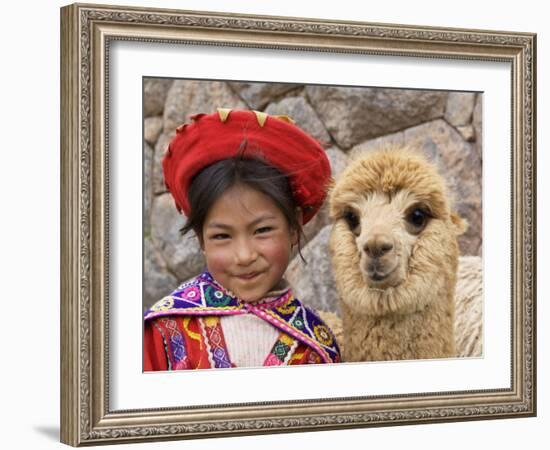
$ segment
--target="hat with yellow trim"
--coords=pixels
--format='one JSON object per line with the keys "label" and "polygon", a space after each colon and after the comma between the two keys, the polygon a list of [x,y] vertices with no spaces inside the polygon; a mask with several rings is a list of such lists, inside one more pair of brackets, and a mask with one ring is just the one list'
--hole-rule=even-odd
{"label": "hat with yellow trim", "polygon": [[253,159],[260,159],[276,168],[287,175],[296,204],[302,209],[304,225],[314,216],[324,202],[331,176],[330,165],[325,151],[316,140],[296,126],[288,116],[271,116],[261,112],[218,108],[217,113],[209,114],[200,113],[191,116],[192,123],[184,124],[177,128],[176,135],[170,143],[162,162],[166,186],[171,193],[178,209],[189,216],[190,208],[187,194],[192,179],[204,168],[219,161],[237,156]]}

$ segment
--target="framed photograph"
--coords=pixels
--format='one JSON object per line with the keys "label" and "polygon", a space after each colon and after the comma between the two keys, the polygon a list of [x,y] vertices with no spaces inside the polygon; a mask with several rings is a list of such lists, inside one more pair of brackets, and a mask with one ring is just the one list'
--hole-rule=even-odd
{"label": "framed photograph", "polygon": [[[61,228],[61,365],[61,441],[74,446],[145,441],[534,416],[536,412],[536,109],[536,38],[535,34],[201,12],[74,4],[61,9]],[[187,332],[205,345],[205,362],[189,368],[219,370],[174,370],[183,360],[176,339],[160,332],[158,342],[167,359],[153,369],[146,364],[148,324],[171,315],[188,286],[203,294],[214,278],[203,278],[209,248],[192,234],[179,233],[186,222],[163,171],[163,158],[178,151],[175,139],[206,118],[228,125],[241,114],[246,114],[264,135],[275,125],[299,129],[318,142],[333,174],[327,198],[303,230],[302,252],[293,251],[284,277],[308,309],[298,322],[283,315],[271,322],[296,340],[278,342],[284,356],[267,340],[266,357],[246,359],[237,349],[237,327],[221,319],[229,365],[219,365],[204,327]],[[399,311],[399,321],[383,327],[390,314],[386,311],[371,319],[363,295],[356,295],[348,274],[354,270],[355,259],[343,252],[342,235],[361,240],[360,209],[347,208],[339,199],[366,194],[345,180],[356,179],[357,161],[375,156],[389,148],[414,148],[442,182],[443,204],[452,205],[453,213],[438,214],[428,200],[407,207],[403,223],[407,239],[373,247],[367,239],[360,247],[375,259],[408,241],[408,275],[429,220],[446,218],[453,230],[453,254],[447,241],[429,252],[430,265],[447,273],[419,271],[439,304],[449,300],[448,327],[421,320],[427,301],[412,311]],[[429,345],[407,325],[412,313],[417,328],[430,331]],[[308,363],[286,367],[309,349]],[[390,209],[370,210],[371,217],[383,217]],[[377,270],[366,283],[384,283]],[[457,264],[440,264],[451,252]],[[387,168],[395,171],[401,161],[391,159]],[[437,288],[442,277],[452,281]]]}

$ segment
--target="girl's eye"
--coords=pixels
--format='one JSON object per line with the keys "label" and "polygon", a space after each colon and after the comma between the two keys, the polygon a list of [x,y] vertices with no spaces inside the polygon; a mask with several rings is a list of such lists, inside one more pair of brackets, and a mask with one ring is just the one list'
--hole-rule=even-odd
{"label": "girl's eye", "polygon": [[257,229],[256,232],[257,233],[265,233],[269,232],[273,230],[273,227],[265,226],[267,227],[262,227]]}
{"label": "girl's eye", "polygon": [[229,235],[224,233],[218,233],[220,234],[216,234],[212,236],[211,235],[211,239],[216,240],[223,240],[229,238]]}

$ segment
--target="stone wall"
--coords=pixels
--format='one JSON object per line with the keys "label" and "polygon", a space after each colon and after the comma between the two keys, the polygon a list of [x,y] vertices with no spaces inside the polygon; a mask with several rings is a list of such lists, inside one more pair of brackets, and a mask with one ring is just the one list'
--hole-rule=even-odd
{"label": "stone wall", "polygon": [[[456,211],[470,223],[468,230],[459,241],[462,255],[481,255],[482,235],[481,176],[482,172],[481,125],[482,94],[473,93],[377,88],[316,86],[296,84],[221,82],[186,80],[147,79],[144,84],[144,284],[143,305],[144,309],[176,287],[179,283],[199,273],[205,264],[196,238],[190,233],[183,238],[179,231],[186,220],[176,212],[172,198],[165,188],[161,168],[162,156],[177,127],[188,120],[188,115],[200,112],[212,113],[218,107],[260,110],[272,115],[283,114],[292,117],[299,126],[318,140],[325,147],[335,178],[345,168],[351,158],[389,143],[413,145],[423,150],[430,160],[434,161],[449,184]],[[287,271],[287,277],[301,298],[314,308],[337,312],[336,295],[327,246],[330,227],[327,211],[325,206],[314,219],[306,225],[302,253],[308,264],[303,263],[299,255],[295,255]]]}

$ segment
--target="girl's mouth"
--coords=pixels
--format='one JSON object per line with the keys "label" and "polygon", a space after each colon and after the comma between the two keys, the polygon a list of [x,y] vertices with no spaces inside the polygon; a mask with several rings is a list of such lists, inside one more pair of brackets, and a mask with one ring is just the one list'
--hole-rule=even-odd
{"label": "girl's mouth", "polygon": [[242,275],[239,275],[238,278],[245,280],[250,280],[256,278],[259,274],[260,276],[260,272],[255,272],[251,273]]}

